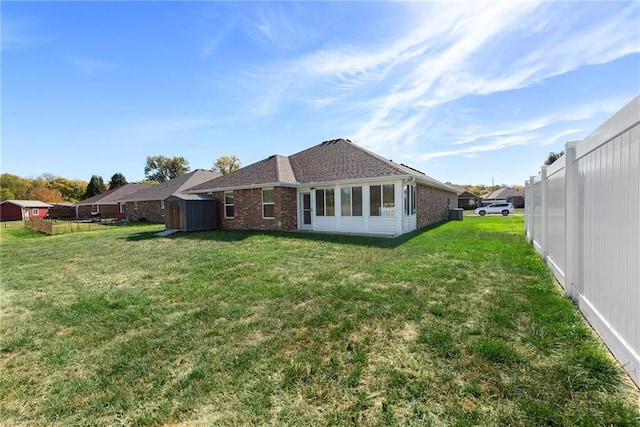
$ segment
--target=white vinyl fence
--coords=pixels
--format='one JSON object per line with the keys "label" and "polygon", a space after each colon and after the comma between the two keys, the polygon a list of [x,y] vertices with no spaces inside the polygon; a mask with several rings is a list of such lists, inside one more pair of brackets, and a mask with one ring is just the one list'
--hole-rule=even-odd
{"label": "white vinyl fence", "polygon": [[576,301],[580,309],[636,383],[640,385],[640,98],[639,95],[584,140],[566,143],[564,155],[550,166],[543,166],[539,175],[531,177],[526,183],[526,235],[551,269],[564,289],[566,295]]}

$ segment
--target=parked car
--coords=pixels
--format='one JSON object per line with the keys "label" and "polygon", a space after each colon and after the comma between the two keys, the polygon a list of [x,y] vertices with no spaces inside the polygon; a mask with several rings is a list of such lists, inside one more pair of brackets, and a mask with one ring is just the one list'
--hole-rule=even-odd
{"label": "parked car", "polygon": [[514,206],[510,203],[506,203],[502,202],[500,203],[492,203],[486,206],[475,209],[475,213],[481,216],[488,214],[502,214],[504,217],[514,212]]}

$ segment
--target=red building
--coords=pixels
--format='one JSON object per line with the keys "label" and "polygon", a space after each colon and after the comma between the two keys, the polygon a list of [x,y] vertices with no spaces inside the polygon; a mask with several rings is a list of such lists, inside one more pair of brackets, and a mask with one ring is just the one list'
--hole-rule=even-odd
{"label": "red building", "polygon": [[4,200],[0,205],[0,220],[3,221],[36,219],[46,217],[52,205],[35,200]]}

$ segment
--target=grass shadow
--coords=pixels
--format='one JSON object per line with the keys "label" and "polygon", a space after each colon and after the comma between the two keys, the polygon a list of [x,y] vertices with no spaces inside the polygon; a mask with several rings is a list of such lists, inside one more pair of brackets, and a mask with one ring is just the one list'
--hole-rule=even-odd
{"label": "grass shadow", "polygon": [[[430,225],[396,237],[376,236],[371,236],[352,234],[326,233],[302,231],[256,231],[246,230],[240,231],[224,230],[220,230],[185,232],[181,232],[170,235],[164,238],[173,239],[202,240],[224,242],[242,241],[257,235],[279,236],[291,239],[299,239],[309,241],[317,241],[370,247],[385,248],[395,248],[407,242],[415,237],[444,225],[447,221],[443,221],[438,223]],[[156,238],[155,233],[139,233],[131,236],[126,240],[142,240],[147,238]]]}

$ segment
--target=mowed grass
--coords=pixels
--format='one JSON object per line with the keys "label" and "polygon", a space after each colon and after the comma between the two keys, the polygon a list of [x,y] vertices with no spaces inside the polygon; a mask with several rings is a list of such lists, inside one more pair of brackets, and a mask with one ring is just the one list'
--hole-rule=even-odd
{"label": "mowed grass", "polygon": [[469,217],[395,239],[291,233],[228,232],[219,231],[181,234],[162,239],[153,235],[164,227],[155,225],[124,226],[96,232],[44,237],[21,230],[1,230],[0,421],[2,425],[460,425],[640,425],[639,396],[570,302],[564,298],[549,272],[522,236],[523,217]]}

